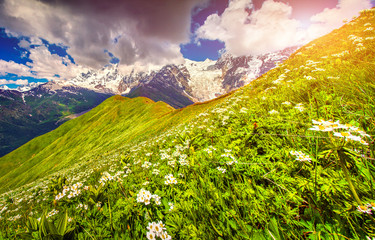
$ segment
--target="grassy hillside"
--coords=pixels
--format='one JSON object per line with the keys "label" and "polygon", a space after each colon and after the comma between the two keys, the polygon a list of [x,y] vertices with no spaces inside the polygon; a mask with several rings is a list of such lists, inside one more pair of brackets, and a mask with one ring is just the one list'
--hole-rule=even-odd
{"label": "grassy hillside", "polygon": [[[370,213],[375,210],[374,182],[375,162],[373,139],[374,135],[375,77],[375,10],[368,10],[343,27],[302,47],[284,63],[238,91],[207,103],[194,105],[181,110],[174,110],[162,105],[164,115],[152,110],[158,103],[145,104],[146,98],[130,100],[117,97],[108,100],[93,111],[62,125],[52,136],[44,135],[46,141],[36,139],[13,153],[0,160],[3,167],[18,158],[26,164],[33,160],[31,148],[39,142],[46,144],[38,149],[40,155],[38,168],[46,174],[50,171],[54,174],[17,189],[4,193],[0,202],[0,230],[4,238],[40,238],[49,236],[82,239],[176,239],[363,239],[375,237],[375,220]],[[46,158],[56,150],[55,156],[48,159],[58,166],[48,171]],[[30,181],[19,178],[8,186],[13,186]],[[13,173],[26,171],[12,165]],[[3,186],[10,178],[5,175],[0,180]],[[63,142],[66,147],[60,148],[59,142]],[[29,177],[30,173],[25,172],[23,177]],[[55,139],[64,128],[65,132]]]}
{"label": "grassy hillside", "polygon": [[[156,103],[149,99],[142,97],[132,99],[119,96],[115,96],[108,99],[91,111],[78,118],[72,120],[65,123],[57,129],[34,139],[21,147],[0,159],[0,191],[4,191],[11,188],[25,184],[52,173],[70,166],[74,163],[88,161],[100,154],[116,149],[126,143],[152,136],[161,131],[175,124],[188,120],[192,115],[189,107],[182,112],[174,109],[161,101]],[[194,114],[211,105],[209,104],[200,104],[199,107],[194,107]]]}
{"label": "grassy hillside", "polygon": [[48,90],[53,83],[49,83],[24,93],[8,90],[0,90],[0,157],[1,157],[21,146],[36,137],[55,129],[65,121],[64,117],[73,113],[79,113],[92,108],[98,105],[110,96],[109,94],[97,93],[90,90],[79,88],[71,88],[59,89],[53,93]]}

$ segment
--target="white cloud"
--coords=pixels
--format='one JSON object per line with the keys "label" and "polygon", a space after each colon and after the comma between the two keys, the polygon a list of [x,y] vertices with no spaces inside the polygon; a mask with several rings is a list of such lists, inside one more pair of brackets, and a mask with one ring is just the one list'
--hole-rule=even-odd
{"label": "white cloud", "polygon": [[328,33],[334,29],[340,27],[344,24],[342,20],[350,20],[354,17],[357,16],[360,10],[371,8],[371,4],[370,0],[341,0],[338,5],[334,8],[330,9],[326,8],[322,12],[315,15],[310,18],[312,24],[308,30],[308,39],[313,39]]}
{"label": "white cloud", "polygon": [[224,42],[226,47],[226,51],[236,56],[247,55],[255,55],[267,53],[284,49],[293,46],[305,43],[323,35],[342,25],[345,18],[350,19],[361,10],[371,7],[370,0],[341,0],[335,9],[327,9],[311,18],[313,24],[307,29],[303,29],[300,21],[291,18],[292,10],[292,6],[272,0],[266,0],[259,10],[254,10],[252,0],[231,0],[228,6],[220,17],[218,14],[213,14],[208,17],[205,22],[197,31],[197,41],[201,39],[220,40]]}
{"label": "white cloud", "polygon": [[[159,0],[157,4],[153,1],[147,0],[115,0],[111,1],[91,0],[78,0],[74,1],[58,0],[2,0],[0,4],[0,25],[12,32],[45,39],[52,43],[68,46],[67,52],[73,57],[76,63],[80,65],[98,68],[108,63],[110,59],[104,51],[105,49],[111,52],[120,59],[120,64],[129,66],[137,62],[143,65],[149,64],[153,65],[177,59],[181,62],[183,58],[178,45],[189,41],[189,37],[191,18],[191,12],[194,7],[204,4],[209,0]],[[119,41],[113,41],[120,36]]]}
{"label": "white cloud", "polygon": [[[18,44],[19,47],[29,50],[27,49],[30,49],[31,45],[38,46],[43,45],[43,44],[42,40],[36,37],[30,37],[29,40],[23,39],[22,38]],[[13,33],[9,32],[9,35],[12,36],[12,34]],[[20,37],[17,35],[12,37],[18,37],[16,38]]]}
{"label": "white cloud", "polygon": [[12,61],[5,61],[0,59],[0,76],[3,75],[3,76],[8,74],[6,73],[15,74],[19,76],[32,76],[30,69],[30,67],[26,66],[25,65],[16,63]]}
{"label": "white cloud", "polygon": [[[61,57],[56,54],[51,54],[45,45],[33,48],[30,49],[30,55],[29,57],[32,62],[28,62],[27,65],[19,64],[12,61],[8,61],[0,60],[0,76],[4,76],[8,74],[14,74],[18,76],[25,76],[37,78],[44,78],[50,80],[60,80],[69,79],[76,76],[82,72],[86,72],[88,69],[72,63],[67,57]],[[57,73],[60,77],[56,77]]]}
{"label": "white cloud", "polygon": [[18,46],[25,49],[29,49],[30,47],[30,42],[24,39],[21,39],[19,43],[18,42]]}
{"label": "white cloud", "polygon": [[[79,73],[87,71],[88,69],[72,63],[68,57],[62,57],[56,54],[51,54],[47,47],[45,45],[30,49],[30,54],[29,58],[33,61],[27,65],[31,67],[31,71],[36,72],[34,77],[39,78],[45,78],[49,80],[62,80],[60,79],[66,80],[74,77],[78,75]],[[56,73],[61,77],[55,77]]]}
{"label": "white cloud", "polygon": [[0,85],[10,84],[21,85],[26,85],[28,84],[28,80],[19,79],[17,80],[10,80],[0,79]]}
{"label": "white cloud", "polygon": [[281,2],[275,2],[272,0],[265,1],[260,9],[252,12],[250,16],[247,10],[252,9],[252,4],[251,0],[232,0],[227,8],[221,16],[214,14],[208,17],[204,24],[197,31],[198,38],[204,38],[213,40],[217,39],[225,42],[227,52],[237,56],[253,54],[256,55],[269,52],[277,51],[296,44],[302,39],[303,35],[300,26],[300,22],[291,18],[292,7]]}

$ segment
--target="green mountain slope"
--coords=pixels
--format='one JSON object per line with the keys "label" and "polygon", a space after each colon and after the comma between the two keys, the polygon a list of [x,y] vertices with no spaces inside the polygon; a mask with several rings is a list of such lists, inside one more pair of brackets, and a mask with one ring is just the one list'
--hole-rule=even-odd
{"label": "green mountain slope", "polygon": [[[139,97],[132,99],[119,96],[114,96],[105,101],[97,107],[82,116],[67,122],[55,130],[36,138],[14,151],[0,159],[0,180],[1,190],[3,191],[10,187],[20,186],[24,184],[65,168],[78,161],[83,161],[97,155],[117,148],[131,141],[147,138],[176,123],[180,123],[187,120],[192,116],[188,108],[183,111],[176,110],[161,101],[156,103],[149,99],[143,97]],[[207,104],[201,104],[200,107],[194,107],[194,114],[200,108],[204,109]]]}
{"label": "green mountain slope", "polygon": [[12,90],[0,90],[0,157],[14,150],[36,137],[55,129],[65,121],[64,117],[72,114],[76,114],[90,109],[98,105],[112,95],[99,93],[87,89],[76,87],[62,87],[57,84],[50,82],[26,92],[20,92]]}
{"label": "green mountain slope", "polygon": [[[375,178],[374,149],[375,63],[375,10],[366,10],[359,17],[337,30],[304,46],[281,65],[241,89],[219,99],[177,110],[162,106],[164,115],[153,109],[158,103],[145,104],[148,100],[144,98],[129,100],[117,97],[109,99],[92,111],[61,126],[56,132],[66,129],[61,138],[44,135],[46,141],[37,138],[1,159],[2,167],[8,164],[16,181],[5,175],[0,180],[1,186],[9,186],[14,190],[3,193],[0,203],[0,230],[4,238],[23,237],[74,236],[78,239],[151,239],[155,235],[160,239],[259,239],[363,239],[375,237],[374,219],[370,213],[375,210],[374,182]],[[31,181],[21,179],[31,174],[9,164],[17,159],[26,163],[33,160],[31,148],[37,144],[46,144],[32,151],[41,153],[37,169],[45,173],[54,173],[16,190],[12,187]],[[45,160],[54,151],[58,151],[50,161],[56,161],[58,167],[50,171]],[[61,140],[67,148],[58,148]],[[15,172],[24,176],[18,178]],[[96,146],[105,142],[103,147]]]}

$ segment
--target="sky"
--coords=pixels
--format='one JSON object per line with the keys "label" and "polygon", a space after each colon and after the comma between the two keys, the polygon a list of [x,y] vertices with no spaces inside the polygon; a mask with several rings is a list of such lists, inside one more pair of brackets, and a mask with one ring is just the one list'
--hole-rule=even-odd
{"label": "sky", "polygon": [[235,56],[263,54],[306,43],[343,25],[343,19],[350,20],[361,10],[375,6],[375,0],[194,0],[70,0],[0,0],[0,85],[12,88],[32,82],[61,81],[72,78],[83,72],[102,68],[110,64],[118,64],[121,71],[125,74],[134,69],[138,71],[148,71],[157,69],[166,64],[183,64],[185,59],[203,61],[208,58],[216,61],[224,51]]}

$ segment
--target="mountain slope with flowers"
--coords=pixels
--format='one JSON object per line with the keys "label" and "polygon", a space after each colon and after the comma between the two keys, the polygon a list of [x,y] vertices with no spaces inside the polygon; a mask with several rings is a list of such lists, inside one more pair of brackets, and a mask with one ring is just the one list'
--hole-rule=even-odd
{"label": "mountain slope with flowers", "polygon": [[[83,135],[95,134],[95,138],[113,139],[111,143],[100,148],[86,148],[95,141],[82,138],[79,146],[71,146],[66,153],[55,155],[54,160],[64,162],[68,159],[76,164],[62,167],[59,171],[45,171],[47,162],[40,158],[38,167],[46,173],[16,189],[17,182],[9,185],[10,190],[5,188],[7,179],[3,176],[0,180],[2,193],[0,200],[0,230],[2,238],[56,238],[139,239],[363,239],[375,237],[374,219],[371,214],[375,209],[374,183],[375,179],[374,147],[375,65],[375,9],[365,11],[341,28],[302,47],[285,62],[244,87],[232,93],[202,104],[196,104],[180,110],[174,110],[164,106],[165,114],[154,117],[150,114],[151,121],[135,123],[130,127],[139,129],[130,136],[121,121],[105,122],[106,131],[99,137],[94,127]],[[22,152],[40,151],[35,138],[34,149],[25,145],[9,159],[0,158],[0,162],[10,164],[12,159],[22,159]],[[87,124],[101,126],[90,112],[74,120],[83,127]],[[98,106],[97,113],[106,115],[99,110],[114,105],[114,100],[121,101],[117,96]],[[54,144],[52,149],[44,148],[46,153],[66,148]],[[80,158],[72,157],[81,149]],[[130,111],[127,116],[135,115],[138,111]],[[133,101],[151,101],[142,98]],[[68,122],[55,131],[64,128]],[[21,177],[29,177],[27,172]]]}

